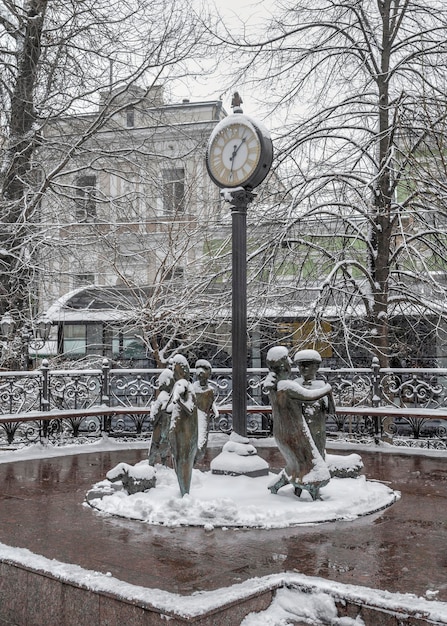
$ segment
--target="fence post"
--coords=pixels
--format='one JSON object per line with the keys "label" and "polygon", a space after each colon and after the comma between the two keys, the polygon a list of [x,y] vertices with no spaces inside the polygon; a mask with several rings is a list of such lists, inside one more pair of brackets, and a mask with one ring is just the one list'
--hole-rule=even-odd
{"label": "fence post", "polygon": [[381,399],[380,396],[380,380],[379,375],[380,365],[378,357],[374,356],[372,360],[372,366],[371,364],[372,374],[373,389],[372,404],[373,407],[379,407]]}
{"label": "fence post", "polygon": [[[379,375],[380,365],[378,357],[374,356],[372,360],[371,368],[372,370],[372,381],[373,385],[372,390],[373,394],[371,399],[372,407],[377,408],[380,404],[381,399],[380,396],[380,379]],[[379,416],[374,416],[374,435],[375,443],[378,444],[382,433],[381,421]]]}
{"label": "fence post", "polygon": [[[42,386],[41,395],[40,410],[44,412],[48,411],[50,407],[49,394],[49,363],[47,359],[43,359],[41,365],[40,369],[42,376]],[[41,428],[40,439],[47,440],[48,436],[48,420],[41,420]]]}
{"label": "fence post", "polygon": [[[109,360],[105,358],[102,363],[102,380],[101,399],[101,403],[107,406],[110,406],[110,365]],[[111,416],[107,415],[103,415],[101,421],[101,428],[102,432],[110,433],[111,425]]]}

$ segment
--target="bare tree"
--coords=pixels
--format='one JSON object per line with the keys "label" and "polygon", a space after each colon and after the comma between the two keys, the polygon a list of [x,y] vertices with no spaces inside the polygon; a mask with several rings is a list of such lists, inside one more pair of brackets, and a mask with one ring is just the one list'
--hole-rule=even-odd
{"label": "bare tree", "polygon": [[326,320],[343,332],[339,348],[348,361],[356,349],[371,350],[385,366],[393,356],[408,357],[404,350],[410,333],[419,345],[431,332],[439,337],[445,323],[446,273],[445,135],[446,123],[447,9],[442,1],[398,0],[284,0],[276,10],[265,38],[246,32],[242,43],[220,29],[219,40],[233,48],[235,61],[242,58],[235,82],[255,80],[259,98],[259,75],[263,77],[264,103],[270,115],[281,121],[277,128],[277,173],[293,199],[269,211],[270,224],[265,224],[264,242],[252,255],[272,281],[271,287],[297,300],[303,292],[313,293],[313,303],[301,308],[316,321],[317,336]]}
{"label": "bare tree", "polygon": [[[87,212],[90,194],[87,177],[91,173],[107,167],[124,181],[135,183],[134,176],[143,174],[126,166],[129,157],[125,150],[120,150],[117,139],[101,154],[97,147],[99,134],[113,131],[117,114],[130,116],[160,81],[169,89],[169,82],[191,74],[194,60],[204,54],[200,51],[202,30],[195,22],[185,0],[125,1],[86,0],[67,2],[40,0],[3,0],[0,4],[0,75],[1,127],[0,214],[2,219],[0,254],[0,314],[9,311],[15,316],[19,327],[33,318],[45,297],[41,292],[43,275],[64,281],[63,267],[51,265],[56,249],[74,250],[72,225],[61,218],[69,202],[79,202],[82,194]],[[127,222],[138,223],[138,196],[144,192],[135,188],[121,193],[122,201],[126,201]],[[79,249],[91,247],[92,237],[107,239],[103,223],[77,232]],[[113,248],[113,235],[108,232],[109,258],[120,254],[119,248]],[[115,196],[115,207],[103,197],[94,199],[114,209],[121,201]],[[98,107],[98,91],[103,89],[102,105]],[[155,125],[162,122],[154,115],[151,122]],[[133,87],[139,83],[148,85],[145,89]]]}

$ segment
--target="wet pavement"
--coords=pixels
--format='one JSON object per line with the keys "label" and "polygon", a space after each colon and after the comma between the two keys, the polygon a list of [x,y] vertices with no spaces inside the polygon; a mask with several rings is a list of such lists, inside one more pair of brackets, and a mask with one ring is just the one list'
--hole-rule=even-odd
{"label": "wet pavement", "polygon": [[[146,450],[128,450],[0,464],[0,543],[22,547],[50,558],[106,573],[133,584],[157,588],[184,594],[227,586],[256,576],[291,571],[343,582],[399,592],[410,592],[421,596],[428,592],[438,592],[435,599],[447,602],[447,456],[436,458],[413,455],[393,455],[375,451],[361,452],[367,478],[385,481],[402,495],[401,499],[385,511],[350,522],[340,522],[273,530],[216,530],[207,532],[200,528],[165,528],[104,516],[83,504],[85,494],[92,485],[105,477],[106,472],[120,461],[133,464],[147,457]],[[258,453],[267,460],[272,468],[281,466],[280,456],[275,449],[258,447]]]}

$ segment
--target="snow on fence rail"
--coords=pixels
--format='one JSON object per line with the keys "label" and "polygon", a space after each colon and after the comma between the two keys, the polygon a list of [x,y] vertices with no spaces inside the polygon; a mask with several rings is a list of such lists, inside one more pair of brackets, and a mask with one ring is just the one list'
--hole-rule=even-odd
{"label": "snow on fence rail", "polygon": [[[43,438],[60,441],[75,437],[84,440],[106,432],[113,436],[148,437],[151,431],[150,406],[157,393],[157,381],[161,370],[151,369],[113,369],[106,359],[100,369],[51,370],[45,360],[39,369],[27,372],[0,372],[0,440],[12,443],[37,441]],[[327,428],[329,436],[347,435],[362,439],[374,437],[378,429],[377,418],[362,411],[352,414],[352,407],[393,407],[406,413],[405,417],[380,417],[379,430],[405,445],[413,445],[411,441],[446,448],[447,436],[447,369],[433,368],[380,368],[376,359],[369,368],[320,369],[319,375],[332,385],[335,401],[338,409],[337,414],[328,418]],[[248,369],[247,376],[247,430],[251,436],[266,436],[271,434],[271,415],[268,405],[268,397],[262,393],[262,383],[267,369]],[[229,432],[231,428],[231,397],[232,389],[231,368],[215,368],[210,383],[214,387],[220,414],[211,424],[211,430]],[[412,409],[439,409],[439,418],[411,416]],[[349,415],[342,412],[342,407],[351,407]]]}

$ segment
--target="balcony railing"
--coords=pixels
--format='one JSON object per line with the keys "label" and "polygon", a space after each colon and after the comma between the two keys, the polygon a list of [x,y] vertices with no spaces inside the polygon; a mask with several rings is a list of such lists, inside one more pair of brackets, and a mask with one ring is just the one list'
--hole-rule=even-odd
{"label": "balcony railing", "polygon": [[[106,359],[100,369],[51,370],[45,360],[39,369],[28,372],[0,372],[0,415],[9,416],[0,423],[0,444],[17,445],[41,440],[43,436],[55,443],[63,443],[68,439],[82,441],[98,436],[105,430],[112,436],[145,438],[150,436],[152,425],[149,413],[132,413],[132,407],[149,407],[156,396],[159,369],[111,369]],[[337,407],[373,407],[384,406],[439,409],[447,412],[447,369],[423,368],[402,369],[380,368],[375,360],[370,368],[320,369],[319,376],[331,383]],[[412,418],[383,419],[382,427],[395,444],[446,447],[447,437],[447,420]],[[250,408],[247,418],[247,430],[250,436],[267,436],[271,434],[271,415],[268,408],[269,400],[262,390],[262,382],[267,373],[267,369],[249,369],[247,379],[247,404]],[[232,386],[231,369],[215,368],[210,383],[214,389],[220,416],[211,422],[211,431],[231,431],[231,400]],[[367,441],[378,428],[371,418],[346,416],[339,410],[337,415],[327,417],[328,436],[354,438]],[[103,405],[114,407],[128,407],[130,412],[105,420],[95,416],[82,416],[82,410]],[[39,419],[23,423],[13,418],[37,411],[47,412],[55,410],[55,419],[45,423],[45,429]],[[80,415],[64,419],[57,419],[57,410],[74,410]]]}

